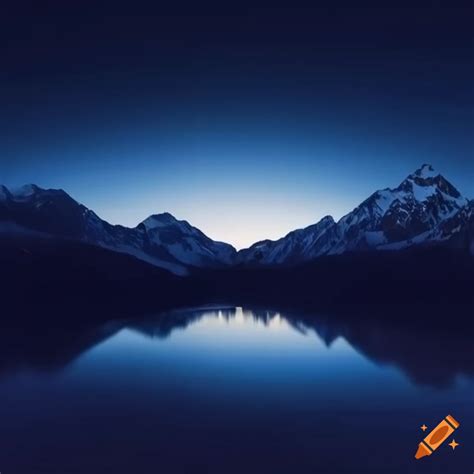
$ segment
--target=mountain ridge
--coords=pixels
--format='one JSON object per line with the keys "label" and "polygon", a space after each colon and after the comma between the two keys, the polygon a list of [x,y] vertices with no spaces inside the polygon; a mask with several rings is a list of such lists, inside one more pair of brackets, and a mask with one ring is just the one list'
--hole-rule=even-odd
{"label": "mountain ridge", "polygon": [[14,190],[0,184],[0,232],[38,232],[56,237],[81,241],[115,251],[128,254],[179,275],[186,275],[194,268],[240,265],[291,265],[310,261],[325,255],[335,255],[351,252],[364,252],[378,250],[399,250],[413,246],[446,244],[466,249],[474,256],[474,201],[464,198],[456,188],[430,165],[424,164],[394,188],[387,188],[376,191],[336,222],[332,216],[327,215],[318,222],[302,229],[293,230],[278,240],[263,240],[238,251],[229,244],[212,240],[200,230],[184,220],[178,220],[168,212],[152,214],[133,228],[111,224],[101,218],[92,210],[75,200],[62,189],[44,189],[34,184],[28,184]]}
{"label": "mountain ridge", "polygon": [[[122,253],[126,253],[159,267],[164,268],[178,275],[185,275],[190,272],[188,267],[195,266],[204,267],[225,264],[236,250],[228,244],[214,241],[185,221],[179,221],[169,214],[162,214],[168,218],[157,232],[156,227],[141,222],[134,229],[119,225],[113,225],[102,219],[92,210],[76,201],[63,190],[43,189],[35,185],[26,185],[16,190],[9,191],[4,185],[0,189],[0,225],[0,232],[12,232],[11,223],[16,225],[14,232],[38,232],[60,238],[80,241]],[[147,218],[156,220],[157,215]]]}
{"label": "mountain ridge", "polygon": [[[299,263],[317,258],[321,256],[372,250],[398,250],[416,245],[446,241],[455,236],[455,227],[451,227],[452,235],[435,231],[442,223],[458,216],[459,226],[468,226],[472,216],[472,202],[461,196],[457,189],[430,165],[424,164],[395,188],[387,188],[376,191],[350,212],[329,226],[319,226],[331,216],[326,216],[317,223],[302,229],[294,230],[279,240],[258,242],[242,252],[240,263],[257,265],[264,264]],[[313,244],[302,249],[301,242],[309,242]],[[464,220],[460,217],[464,213]],[[472,240],[472,231],[469,238]]]}

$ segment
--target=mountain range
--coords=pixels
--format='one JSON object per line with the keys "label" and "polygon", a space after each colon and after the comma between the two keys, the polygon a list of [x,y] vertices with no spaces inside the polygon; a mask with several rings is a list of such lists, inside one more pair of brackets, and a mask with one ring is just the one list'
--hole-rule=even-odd
{"label": "mountain range", "polygon": [[438,245],[458,248],[474,254],[474,201],[466,199],[451,183],[429,165],[423,165],[395,188],[376,191],[352,211],[336,222],[331,216],[326,216],[318,222],[305,228],[293,231],[276,241],[266,240],[254,244],[249,248],[238,251],[229,244],[214,241],[184,220],[178,220],[169,213],[154,214],[133,228],[110,224],[60,189],[43,189],[33,184],[14,190],[0,185],[0,234],[12,236],[19,234],[49,239],[56,238],[86,243],[113,251],[128,254],[179,275],[185,275],[196,268],[219,268],[231,266],[256,266],[293,265],[308,262],[323,256],[380,251],[394,251],[408,248]]}
{"label": "mountain range", "polygon": [[122,253],[129,254],[137,258],[180,275],[186,275],[190,267],[218,266],[232,263],[235,257],[236,251],[231,245],[214,241],[187,222],[178,220],[168,213],[157,214],[149,217],[134,228],[129,228],[119,225],[112,225],[98,217],[94,212],[76,201],[61,189],[43,189],[35,185],[26,185],[15,191],[10,191],[4,186],[0,186],[0,232],[4,234],[28,234],[40,237],[53,237],[79,241]]}

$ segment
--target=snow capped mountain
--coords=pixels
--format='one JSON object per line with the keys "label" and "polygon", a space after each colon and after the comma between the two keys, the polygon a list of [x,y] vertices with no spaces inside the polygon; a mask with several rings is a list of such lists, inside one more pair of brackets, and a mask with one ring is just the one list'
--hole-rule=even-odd
{"label": "snow capped mountain", "polygon": [[376,250],[398,250],[417,245],[441,244],[469,250],[474,256],[474,203],[463,197],[455,187],[429,165],[423,165],[395,188],[376,191],[352,211],[337,222],[330,216],[326,216],[317,223],[291,232],[277,241],[264,240],[238,252],[231,245],[214,241],[184,220],[178,220],[168,213],[152,215],[134,228],[108,224],[89,209],[77,202],[62,190],[42,189],[35,185],[27,185],[13,191],[0,185],[0,233],[26,232],[77,240],[127,254],[182,275],[187,274],[190,267],[211,267],[236,264],[265,265],[295,264],[311,260],[320,256]]}
{"label": "snow capped mountain", "polygon": [[396,249],[409,247],[414,243],[424,242],[429,233],[444,220],[451,217],[468,204],[468,200],[462,197],[458,190],[429,165],[424,165],[409,176],[395,189],[386,189],[378,191],[373,194],[350,213],[343,217],[337,224],[337,232],[340,237],[336,245],[329,251],[330,255],[350,251],[365,250],[377,248],[384,249]]}
{"label": "snow capped mountain", "polygon": [[17,190],[8,190],[5,186],[0,186],[0,222],[4,224],[0,229],[12,231],[14,223],[14,231],[36,232],[57,237],[78,240],[119,252],[130,254],[149,263],[169,270],[182,276],[188,272],[188,266],[212,266],[230,264],[236,251],[232,246],[214,241],[185,221],[178,221],[170,214],[153,215],[133,229],[118,225],[112,225],[101,219],[92,211],[74,200],[62,190],[46,190],[34,185],[27,185]]}
{"label": "snow capped mountain", "polygon": [[462,196],[457,189],[429,165],[424,165],[410,175],[397,188],[378,190],[351,212],[336,222],[329,216],[323,218],[320,222],[309,227],[291,232],[285,237],[276,241],[262,241],[238,253],[238,262],[250,264],[289,264],[313,259],[319,256],[373,250],[395,250],[417,245],[447,241],[455,237],[456,233],[465,232],[472,212],[472,203]]}
{"label": "snow capped mountain", "polygon": [[234,248],[228,244],[214,241],[208,237],[198,229],[192,226],[186,221],[182,220],[178,220],[168,213],[163,214],[153,215],[149,217],[140,224],[137,228],[144,228],[149,240],[150,245],[161,245],[165,246],[170,254],[177,260],[186,264],[199,267],[206,266],[211,266],[218,262],[222,264],[232,264],[236,252]]}

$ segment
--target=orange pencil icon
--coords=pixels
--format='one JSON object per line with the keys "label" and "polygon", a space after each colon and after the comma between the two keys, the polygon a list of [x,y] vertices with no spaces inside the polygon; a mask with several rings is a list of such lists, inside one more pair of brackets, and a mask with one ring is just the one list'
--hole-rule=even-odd
{"label": "orange pencil icon", "polygon": [[449,415],[439,423],[419,444],[415,457],[417,459],[430,455],[459,427],[459,423],[450,415]]}

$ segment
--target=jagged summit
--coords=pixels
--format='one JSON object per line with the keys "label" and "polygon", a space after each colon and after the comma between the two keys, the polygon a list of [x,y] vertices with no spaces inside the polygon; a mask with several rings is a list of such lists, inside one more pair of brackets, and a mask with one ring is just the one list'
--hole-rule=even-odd
{"label": "jagged summit", "polygon": [[422,166],[413,173],[413,175],[422,178],[431,178],[437,176],[438,176],[438,174],[435,170],[432,165],[428,164],[423,164]]}
{"label": "jagged summit", "polygon": [[407,192],[413,193],[418,200],[423,201],[429,197],[437,193],[442,193],[446,197],[450,197],[454,199],[460,199],[458,204],[465,205],[467,201],[455,187],[444,177],[441,174],[437,173],[431,165],[424,165],[407,177],[394,191]]}
{"label": "jagged summit", "polygon": [[444,220],[451,217],[467,205],[467,199],[463,198],[457,189],[441,175],[435,171],[431,165],[424,165],[410,175],[396,188],[388,188],[376,192],[350,213],[337,223],[339,240],[329,253],[341,253],[359,250],[404,248],[410,246],[415,242],[422,243],[425,236]]}

